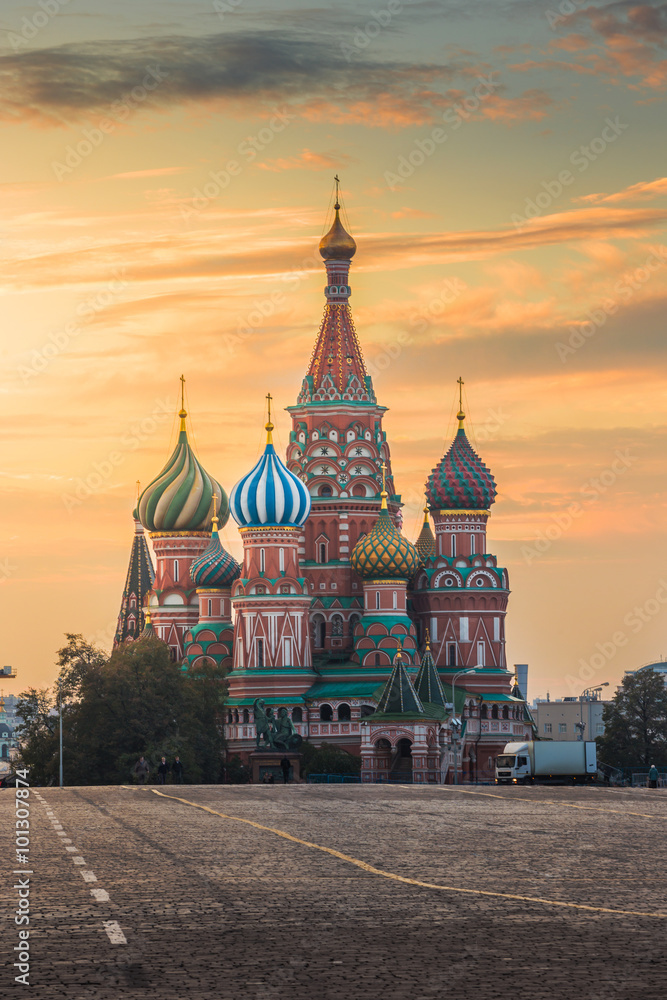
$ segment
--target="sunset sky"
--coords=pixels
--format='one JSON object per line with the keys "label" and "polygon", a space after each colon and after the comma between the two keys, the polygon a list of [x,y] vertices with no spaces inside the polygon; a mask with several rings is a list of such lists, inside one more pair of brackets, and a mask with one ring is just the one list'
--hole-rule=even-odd
{"label": "sunset sky", "polygon": [[[405,500],[404,531],[413,541],[419,531],[424,481],[453,436],[458,375],[465,379],[469,435],[499,484],[489,528],[489,547],[509,569],[508,663],[529,662],[529,697],[576,695],[667,653],[665,305],[667,301],[667,192],[664,97],[667,86],[667,4],[446,0],[321,3],[243,0],[43,0],[43,5],[4,0],[0,14],[0,218],[3,399],[0,546],[2,661],[20,672],[5,694],[53,681],[55,652],[68,631],[111,646],[131,543],[135,480],[152,480],[175,445],[178,377],[186,374],[190,430],[202,463],[228,490],[252,466],[262,445],[264,395],[270,390],[278,407],[276,445],[284,453],[291,423],[282,408],[294,404],[322,315],[324,276],[316,245],[330,223],[334,173],[341,177],[346,223],[359,245],[350,276],[355,324],[385,417],[397,489]],[[230,521],[223,538],[238,557],[240,538]]]}

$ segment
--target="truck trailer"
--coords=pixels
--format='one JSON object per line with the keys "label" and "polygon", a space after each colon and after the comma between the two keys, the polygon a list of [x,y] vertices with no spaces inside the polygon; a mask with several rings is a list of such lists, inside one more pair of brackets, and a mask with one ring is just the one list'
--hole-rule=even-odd
{"label": "truck trailer", "polygon": [[597,780],[596,742],[579,741],[533,741],[508,743],[496,760],[495,776],[496,784],[571,783],[583,783]]}

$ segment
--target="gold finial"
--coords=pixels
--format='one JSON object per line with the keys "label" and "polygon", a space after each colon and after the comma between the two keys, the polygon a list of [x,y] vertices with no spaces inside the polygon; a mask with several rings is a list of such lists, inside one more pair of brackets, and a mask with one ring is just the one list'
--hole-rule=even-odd
{"label": "gold finial", "polygon": [[425,641],[425,645],[426,651],[430,652],[431,644],[430,635],[430,631],[427,627],[426,632]]}
{"label": "gold finial", "polygon": [[429,510],[428,506],[424,506],[423,510],[424,514],[424,524],[428,524],[429,522]]}
{"label": "gold finial", "polygon": [[212,527],[212,531],[217,533],[218,529],[219,520],[217,516],[217,494],[214,490],[213,495],[213,504]]}
{"label": "gold finial", "polygon": [[397,648],[396,657],[399,661],[402,659],[402,647],[400,639],[399,639],[397,644]]}
{"label": "gold finial", "polygon": [[151,616],[150,605],[148,602],[145,607],[145,625],[150,625],[151,623]]}
{"label": "gold finial", "polygon": [[335,175],[334,180],[335,180],[336,188],[335,206],[334,206],[337,211],[340,209],[339,198],[339,185],[340,183],[338,175]]}
{"label": "gold finial", "polygon": [[382,471],[382,491],[381,496],[382,500],[381,505],[381,510],[387,509],[387,500],[388,494],[386,490],[386,464],[383,462],[381,467]]}
{"label": "gold finial", "polygon": [[184,400],[185,378],[183,374],[180,376],[181,386],[181,408],[179,412],[179,416],[181,421],[180,428],[181,432],[186,430],[185,419],[187,415],[184,404]]}
{"label": "gold finial", "polygon": [[459,430],[463,428],[463,423],[465,418],[465,414],[462,408],[462,393],[463,389],[464,381],[461,376],[457,381],[459,386],[459,411],[457,414],[457,418],[459,422]]}
{"label": "gold finial", "polygon": [[272,433],[274,426],[271,420],[271,405],[272,397],[269,392],[266,397],[268,406],[268,420],[265,426],[267,433],[267,444],[272,444]]}

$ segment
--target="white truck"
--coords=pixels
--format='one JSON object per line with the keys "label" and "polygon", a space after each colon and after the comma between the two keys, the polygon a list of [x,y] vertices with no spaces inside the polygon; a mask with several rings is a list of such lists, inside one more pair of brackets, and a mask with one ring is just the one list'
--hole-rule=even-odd
{"label": "white truck", "polygon": [[596,742],[579,741],[536,741],[534,742],[514,742],[506,744],[503,753],[496,758],[495,778],[496,784],[573,783],[583,783],[597,780]]}

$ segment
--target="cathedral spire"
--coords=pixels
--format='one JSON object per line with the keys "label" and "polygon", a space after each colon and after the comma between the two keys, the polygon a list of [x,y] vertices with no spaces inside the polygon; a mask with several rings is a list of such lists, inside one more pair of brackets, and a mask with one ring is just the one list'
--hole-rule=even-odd
{"label": "cathedral spire", "polygon": [[135,530],[114,642],[114,647],[129,639],[135,639],[139,637],[144,627],[144,608],[148,592],[152,589],[155,577],[155,573],[144,530],[135,507],[133,514]]}
{"label": "cathedral spire", "polygon": [[367,372],[356,333],[349,304],[351,289],[348,282],[350,265],[357,248],[355,240],[344,227],[340,219],[339,180],[336,175],[336,200],[334,206],[335,217],[332,226],[319,243],[319,251],[324,260],[327,276],[324,315],[298,403],[327,402],[344,399],[356,402],[376,403],[371,379]]}

